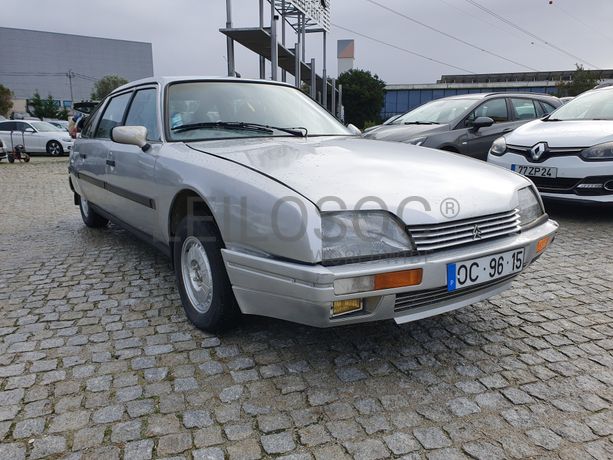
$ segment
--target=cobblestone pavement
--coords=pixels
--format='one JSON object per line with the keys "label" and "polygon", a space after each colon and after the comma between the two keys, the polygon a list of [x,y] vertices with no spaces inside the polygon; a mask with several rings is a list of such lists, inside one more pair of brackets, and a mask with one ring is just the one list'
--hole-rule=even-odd
{"label": "cobblestone pavement", "polygon": [[120,229],[91,230],[84,227],[67,186],[66,159],[34,158],[30,164],[0,165],[1,198],[0,233],[0,459],[46,458],[141,459],[169,457],[201,459],[281,457],[296,459],[386,458],[391,457],[439,459],[473,458],[613,459],[613,216],[610,210],[555,209],[552,214],[562,224],[560,233],[551,250],[514,283],[513,289],[498,297],[452,313],[400,326],[391,321],[322,331],[266,318],[247,317],[239,328],[219,338],[198,331],[187,322],[181,308],[168,260]]}

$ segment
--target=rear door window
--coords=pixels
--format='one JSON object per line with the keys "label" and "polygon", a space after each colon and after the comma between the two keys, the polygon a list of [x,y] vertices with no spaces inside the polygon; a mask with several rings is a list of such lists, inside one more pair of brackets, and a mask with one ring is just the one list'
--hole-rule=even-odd
{"label": "rear door window", "polygon": [[110,139],[111,132],[114,127],[122,124],[124,114],[132,93],[124,93],[111,99],[107,105],[97,127],[95,137],[98,138],[106,138]]}
{"label": "rear door window", "polygon": [[515,119],[518,120],[531,120],[537,118],[537,112],[534,103],[532,99],[516,98],[510,98],[511,104],[514,111]]}
{"label": "rear door window", "polygon": [[15,122],[11,121],[6,122],[0,123],[0,131],[14,131],[15,129]]}

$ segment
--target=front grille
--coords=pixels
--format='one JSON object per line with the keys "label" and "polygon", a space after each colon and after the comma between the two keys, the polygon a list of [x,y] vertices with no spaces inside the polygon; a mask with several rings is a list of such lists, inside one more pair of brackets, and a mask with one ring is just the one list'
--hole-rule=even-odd
{"label": "front grille", "polygon": [[534,176],[530,176],[530,178],[534,183],[537,187],[539,191],[546,192],[559,192],[572,191],[581,181],[581,179],[575,178],[563,178],[565,177],[551,178]]}
{"label": "front grille", "polygon": [[412,238],[418,252],[423,253],[482,241],[506,236],[520,232],[520,219],[518,209],[509,211],[481,217],[461,220],[440,224],[411,226],[406,228]]}
{"label": "front grille", "polygon": [[515,273],[495,280],[455,291],[448,291],[446,286],[427,290],[409,292],[397,294],[395,303],[394,312],[400,312],[418,308],[424,306],[431,305],[471,294],[484,289],[494,287],[501,285],[519,275],[519,273]]}
{"label": "front grille", "polygon": [[538,163],[542,162],[552,157],[565,156],[577,156],[582,152],[583,148],[569,147],[571,148],[555,148],[549,147],[541,156],[538,160],[534,160],[531,155],[530,150],[533,147],[527,147],[507,144],[506,153],[512,153],[520,155],[526,158],[529,162]]}

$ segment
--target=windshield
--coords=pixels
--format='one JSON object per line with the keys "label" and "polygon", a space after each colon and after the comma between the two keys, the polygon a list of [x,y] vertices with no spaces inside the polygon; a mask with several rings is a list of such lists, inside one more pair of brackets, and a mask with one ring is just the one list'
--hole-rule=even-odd
{"label": "windshield", "polygon": [[549,120],[613,120],[613,90],[602,90],[586,93],[573,99],[561,107],[550,115]]}
{"label": "windshield", "polygon": [[[293,88],[272,84],[232,82],[189,82],[172,84],[168,89],[168,98],[166,118],[169,131],[169,140],[191,141],[198,140],[208,140],[224,138],[286,136],[296,135],[292,131],[288,132],[287,128],[299,128],[310,136],[333,135],[352,135],[352,133],[314,101],[300,91]],[[257,129],[252,125],[262,125],[272,129]]]}
{"label": "windshield", "polygon": [[468,98],[462,98],[458,99],[454,99],[436,100],[425,104],[409,112],[395,120],[390,124],[431,123],[443,124],[448,123],[464,115],[469,108],[475,103],[476,99]]}
{"label": "windshield", "polygon": [[32,121],[31,124],[37,131],[42,132],[51,132],[64,131],[63,129],[53,125],[50,123],[42,121]]}

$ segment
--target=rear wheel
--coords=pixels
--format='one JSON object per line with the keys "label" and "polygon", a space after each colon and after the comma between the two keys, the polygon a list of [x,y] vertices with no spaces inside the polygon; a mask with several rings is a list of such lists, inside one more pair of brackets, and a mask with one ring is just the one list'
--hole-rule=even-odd
{"label": "rear wheel", "polygon": [[53,140],[52,140],[47,143],[46,148],[47,153],[52,156],[59,156],[63,154],[64,153],[62,145],[57,141]]}
{"label": "rear wheel", "polygon": [[82,219],[86,226],[92,228],[96,228],[105,227],[108,223],[108,219],[105,218],[96,213],[90,206],[88,201],[85,198],[81,197],[79,199],[79,206],[81,214]]}
{"label": "rear wheel", "polygon": [[221,254],[222,242],[216,227],[212,222],[205,222],[203,217],[185,217],[178,226],[173,247],[174,264],[179,292],[186,315],[193,324],[200,329],[213,332],[225,329],[233,325],[237,322],[240,312],[236,303]]}

